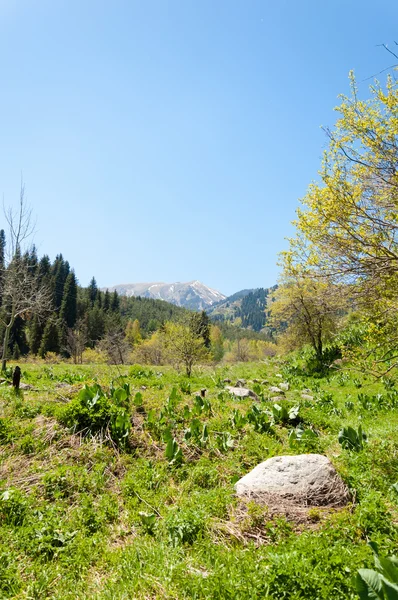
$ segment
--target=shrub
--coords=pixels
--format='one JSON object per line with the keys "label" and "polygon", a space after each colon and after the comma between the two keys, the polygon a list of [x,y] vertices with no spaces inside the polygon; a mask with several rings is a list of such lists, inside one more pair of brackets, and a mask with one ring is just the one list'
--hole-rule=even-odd
{"label": "shrub", "polygon": [[110,439],[120,447],[126,447],[131,425],[128,411],[130,392],[128,384],[123,387],[111,387],[109,393],[105,394],[100,385],[95,384],[91,386],[84,386],[77,398],[72,401],[59,413],[58,417],[61,423],[87,435],[99,434]]}
{"label": "shrub", "polygon": [[202,516],[196,511],[190,509],[180,510],[177,509],[169,514],[166,520],[165,524],[171,545],[176,546],[180,544],[185,544],[192,545],[196,540],[204,531],[204,522]]}

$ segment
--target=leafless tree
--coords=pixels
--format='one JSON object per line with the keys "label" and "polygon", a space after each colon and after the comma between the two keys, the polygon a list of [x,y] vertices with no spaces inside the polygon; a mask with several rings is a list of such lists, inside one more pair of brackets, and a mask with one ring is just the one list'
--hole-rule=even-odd
{"label": "leafless tree", "polygon": [[71,355],[75,364],[82,363],[82,358],[83,352],[87,344],[88,340],[87,325],[82,321],[78,321],[74,329],[68,328],[66,336],[65,348],[67,352]]}
{"label": "leafless tree", "polygon": [[125,335],[123,331],[115,327],[109,328],[104,337],[98,344],[99,349],[107,355],[108,361],[111,364],[124,364],[127,362],[131,348],[125,338]]}
{"label": "leafless tree", "polygon": [[30,263],[23,251],[28,249],[27,244],[33,233],[34,229],[31,210],[25,201],[25,190],[22,182],[18,208],[15,212],[11,209],[4,209],[5,218],[8,226],[7,242],[4,265],[1,269],[2,271],[0,281],[1,288],[0,293],[2,302],[0,310],[0,321],[4,327],[2,350],[2,370],[6,369],[8,347],[11,331],[17,317],[29,318],[35,315],[39,317],[51,310],[51,290],[39,282],[35,269]]}

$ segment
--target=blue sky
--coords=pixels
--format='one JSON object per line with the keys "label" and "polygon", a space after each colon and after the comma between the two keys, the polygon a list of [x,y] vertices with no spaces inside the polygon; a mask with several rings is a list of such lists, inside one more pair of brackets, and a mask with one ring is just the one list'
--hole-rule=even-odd
{"label": "blue sky", "polygon": [[[70,261],[81,284],[86,286],[93,274],[101,286],[131,282],[200,280],[226,294],[245,288],[273,285],[278,277],[277,256],[293,231],[290,223],[310,181],[315,178],[326,141],[320,125],[333,125],[338,93],[348,93],[348,71],[354,68],[359,82],[393,63],[379,44],[397,40],[397,2],[337,1],[161,0],[0,0],[0,191],[7,207],[18,200],[21,171],[25,181],[27,198],[37,218],[36,240],[40,254],[47,253],[53,259],[59,251]],[[359,84],[364,95],[369,82]]]}

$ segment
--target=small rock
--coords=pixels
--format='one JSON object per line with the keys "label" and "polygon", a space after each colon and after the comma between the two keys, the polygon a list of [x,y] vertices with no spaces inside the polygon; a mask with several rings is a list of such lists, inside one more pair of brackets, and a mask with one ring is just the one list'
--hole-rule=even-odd
{"label": "small rock", "polygon": [[280,387],[272,386],[269,388],[269,392],[271,393],[284,394],[283,390]]}
{"label": "small rock", "polygon": [[226,384],[230,384],[231,382],[231,380],[227,378],[223,380],[223,383]]}
{"label": "small rock", "polygon": [[280,496],[282,498],[288,498],[293,502],[306,503],[314,505],[319,505],[332,503],[336,505],[346,504],[348,500],[348,492],[341,479],[327,457],[317,454],[304,454],[292,456],[276,456],[261,463],[236,483],[235,488],[238,496],[243,497],[266,498],[267,494]]}
{"label": "small rock", "polygon": [[310,394],[311,392],[311,390],[306,388],[302,390],[302,393]]}
{"label": "small rock", "polygon": [[141,389],[145,391],[147,388],[144,384],[142,387],[141,385]]}
{"label": "small rock", "polygon": [[34,386],[25,383],[21,383],[19,386],[19,389],[28,391],[29,390],[33,390],[34,388]]}
{"label": "small rock", "polygon": [[274,396],[269,399],[272,401],[279,402],[285,400],[286,400],[285,396]]}
{"label": "small rock", "polygon": [[269,383],[269,381],[267,380],[263,380],[261,383],[261,385],[268,385]]}
{"label": "small rock", "polygon": [[314,400],[314,397],[313,396],[308,394],[303,394],[302,392],[301,397],[301,398],[305,400],[312,401]]}
{"label": "small rock", "polygon": [[237,397],[244,398],[250,397],[256,399],[254,400],[258,400],[258,398],[256,394],[251,390],[243,387],[237,387],[227,386],[226,389],[233,395]]}
{"label": "small rock", "polygon": [[260,383],[260,380],[256,379],[253,379],[252,382],[258,384]]}
{"label": "small rock", "polygon": [[246,380],[244,379],[238,379],[235,385],[235,387],[244,387],[246,384]]}
{"label": "small rock", "polygon": [[278,373],[274,375],[276,376],[274,377],[283,378],[283,375],[279,373]]}
{"label": "small rock", "polygon": [[279,385],[280,389],[282,389],[284,391],[288,391],[290,387],[289,383],[285,382],[281,382]]}

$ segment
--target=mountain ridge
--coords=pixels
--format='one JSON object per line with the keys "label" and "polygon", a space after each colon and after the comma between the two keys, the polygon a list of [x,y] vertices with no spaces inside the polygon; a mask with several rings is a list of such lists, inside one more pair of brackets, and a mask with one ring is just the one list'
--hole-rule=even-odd
{"label": "mountain ridge", "polygon": [[129,296],[138,296],[162,300],[194,310],[207,310],[213,305],[226,299],[226,296],[220,292],[204,284],[198,280],[193,280],[188,282],[176,282],[172,283],[160,282],[148,282],[121,284],[104,288],[112,292],[116,290],[120,295]]}

